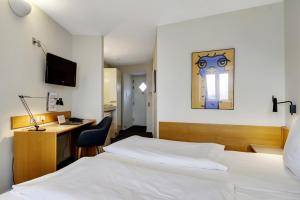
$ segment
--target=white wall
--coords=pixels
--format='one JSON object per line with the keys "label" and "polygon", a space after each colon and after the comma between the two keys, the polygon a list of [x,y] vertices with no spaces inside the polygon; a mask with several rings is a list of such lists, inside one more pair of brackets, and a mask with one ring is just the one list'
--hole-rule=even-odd
{"label": "white wall", "polygon": [[[285,0],[285,33],[286,51],[285,56],[286,54],[286,100],[292,100],[298,107],[298,112],[299,114],[300,98],[300,61],[299,57],[300,51],[300,0]],[[287,125],[290,126],[292,117],[287,108]],[[282,109],[283,105],[279,107],[279,111]],[[288,104],[284,106],[288,108]],[[300,115],[298,114],[293,116]]]}
{"label": "white wall", "polygon": [[147,86],[146,95],[147,101],[146,105],[147,107],[146,112],[147,112],[146,116],[147,124],[147,132],[153,132],[153,117],[152,119],[153,113],[152,109],[153,103],[153,97],[152,99],[153,91],[152,87],[153,79],[153,63],[150,63],[146,69],[146,82]]}
{"label": "white wall", "polygon": [[[48,51],[68,59],[72,59],[72,39],[71,35],[51,19],[38,8],[34,6],[31,14],[24,18],[20,18],[14,15],[10,9],[7,1],[0,1],[0,68],[0,89],[1,95],[0,114],[0,169],[1,173],[0,178],[0,193],[6,190],[11,186],[12,182],[12,133],[10,129],[10,117],[17,115],[25,115],[26,113],[17,95],[22,94],[33,96],[46,96],[47,91],[55,91],[63,98],[65,106],[60,110],[71,110],[72,100],[72,94],[73,88],[61,86],[48,85],[44,83],[45,65],[45,56],[40,49],[32,45],[32,36],[38,38],[46,46]],[[27,102],[34,113],[41,113],[46,112],[46,100],[39,99],[35,100],[30,100]]]}
{"label": "white wall", "polygon": [[[128,83],[128,78],[130,78],[126,75],[135,75],[146,74],[146,78],[147,90],[146,94],[147,96],[147,104],[150,103],[150,106],[147,106],[147,117],[146,115],[147,121],[147,132],[152,132],[153,125],[152,124],[152,70],[153,64],[151,63],[147,63],[143,64],[118,67],[118,69],[122,72],[123,76],[123,86],[125,89],[123,88],[123,91],[128,91],[126,88],[129,88],[128,84],[127,86],[124,84]],[[128,109],[124,108],[125,104],[127,105],[129,104],[123,102],[123,119],[123,123],[126,123],[127,128],[131,126],[132,124],[131,120],[125,119],[124,118],[124,117],[128,116],[132,116],[132,108],[128,108]],[[125,110],[129,112],[124,112],[124,109],[127,109]],[[123,93],[123,100],[124,98],[124,92]],[[124,77],[125,74],[126,77]],[[124,124],[123,127],[124,129]]]}
{"label": "white wall", "polygon": [[[180,23],[162,26],[158,27],[157,46],[157,64],[158,80],[157,107],[158,121],[192,122],[199,123],[234,124],[257,125],[269,125],[280,126],[285,124],[285,115],[283,110],[277,113],[272,113],[272,104],[271,99],[272,95],[276,95],[280,99],[284,99],[285,92],[284,44],[283,3],[273,5],[244,10]],[[235,106],[233,111],[209,110],[203,110],[191,109],[191,53],[196,51],[207,50],[222,49],[225,48],[236,48],[235,83]]]}
{"label": "white wall", "polygon": [[133,107],[132,103],[133,99],[132,84],[132,78],[130,74],[125,73],[123,74],[122,87],[122,110],[122,129],[126,129],[132,126],[133,124]]}
{"label": "white wall", "polygon": [[155,69],[157,72],[157,49],[156,45],[154,50],[153,57],[153,61],[152,76],[152,129],[153,137],[157,138],[158,136],[158,129],[157,112],[157,94],[155,90],[155,80],[154,73]]}
{"label": "white wall", "polygon": [[99,36],[73,36],[73,48],[72,46],[73,59],[77,64],[77,85],[73,92],[72,111],[72,115],[82,118],[91,119],[101,120],[103,115],[103,89],[102,85],[103,75],[103,37]]}
{"label": "white wall", "polygon": [[121,125],[122,127],[122,74],[118,69],[117,71],[117,132],[118,132],[122,129]]}

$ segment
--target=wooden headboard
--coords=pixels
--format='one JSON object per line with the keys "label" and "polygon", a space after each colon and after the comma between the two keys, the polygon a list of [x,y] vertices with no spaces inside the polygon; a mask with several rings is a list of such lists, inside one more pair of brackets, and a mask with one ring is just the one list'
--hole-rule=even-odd
{"label": "wooden headboard", "polygon": [[279,147],[283,148],[288,134],[288,129],[285,127],[256,126],[236,125],[208,124],[189,123],[167,122],[159,122],[159,138],[164,139],[180,141],[195,142],[212,142],[221,144],[225,145],[227,150],[243,151],[247,152],[251,151],[250,144],[256,144]]}

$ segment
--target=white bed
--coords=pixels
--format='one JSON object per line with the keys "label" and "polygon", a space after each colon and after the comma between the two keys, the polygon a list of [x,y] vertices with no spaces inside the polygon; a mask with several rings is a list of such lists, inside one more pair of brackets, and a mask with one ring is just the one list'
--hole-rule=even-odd
{"label": "white bed", "polygon": [[200,169],[171,165],[127,157],[127,156],[110,153],[104,153],[92,158],[84,158],[57,172],[16,186],[14,190],[0,196],[0,200],[71,200],[84,199],[88,200],[101,199],[123,200],[164,199],[172,199],[231,200],[300,200],[300,182],[295,179],[283,165],[282,156],[276,155],[261,154],[226,151],[218,160],[229,168],[227,171]]}

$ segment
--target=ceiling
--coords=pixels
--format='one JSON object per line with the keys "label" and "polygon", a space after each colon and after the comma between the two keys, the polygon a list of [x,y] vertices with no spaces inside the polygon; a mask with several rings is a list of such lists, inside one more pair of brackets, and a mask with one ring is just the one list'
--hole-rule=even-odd
{"label": "ceiling", "polygon": [[122,66],[145,63],[151,61],[155,43],[157,26],[218,14],[243,9],[274,3],[282,1],[280,0],[187,0],[30,0],[44,11],[57,22],[71,33],[83,35],[104,35],[104,53],[105,61],[113,65]]}

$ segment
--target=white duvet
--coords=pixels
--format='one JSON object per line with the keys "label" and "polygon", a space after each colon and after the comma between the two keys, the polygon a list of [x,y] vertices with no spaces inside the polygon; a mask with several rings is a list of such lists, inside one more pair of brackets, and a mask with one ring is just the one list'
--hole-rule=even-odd
{"label": "white duvet", "polygon": [[217,182],[208,178],[201,179],[179,174],[169,173],[165,171],[155,170],[137,165],[133,165],[129,162],[124,162],[116,156],[108,153],[104,153],[99,156],[92,158],[83,158],[70,166],[63,169],[57,172],[26,183],[14,186],[12,193],[27,200],[148,200],[152,199],[163,200],[181,200],[185,199],[194,200],[234,200],[234,185],[226,182],[221,181]]}

